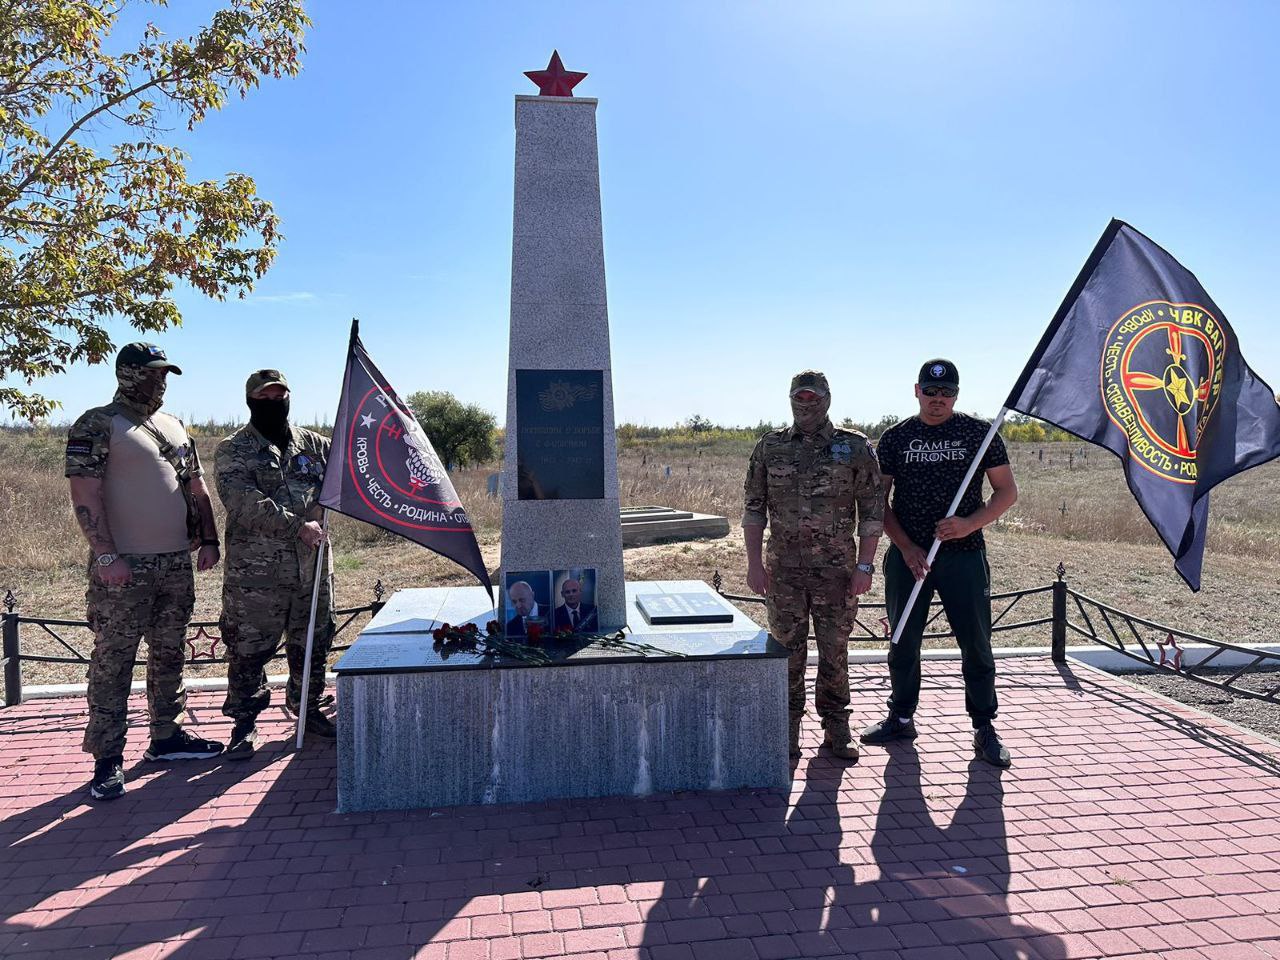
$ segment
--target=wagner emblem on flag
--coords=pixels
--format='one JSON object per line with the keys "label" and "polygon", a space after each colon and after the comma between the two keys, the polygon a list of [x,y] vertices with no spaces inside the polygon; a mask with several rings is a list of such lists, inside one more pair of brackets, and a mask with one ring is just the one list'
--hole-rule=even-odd
{"label": "wagner emblem on flag", "polygon": [[1108,418],[1127,436],[1129,457],[1149,471],[1172,482],[1194,484],[1197,477],[1197,447],[1221,394],[1225,355],[1228,349],[1227,332],[1208,309],[1197,304],[1149,301],[1127,310],[1111,328],[1102,346],[1101,391]]}
{"label": "wagner emblem on flag", "polygon": [[366,506],[391,526],[422,530],[470,530],[470,522],[457,497],[442,464],[413,415],[387,387],[382,392],[375,388],[364,393],[350,422],[348,469],[358,494]]}

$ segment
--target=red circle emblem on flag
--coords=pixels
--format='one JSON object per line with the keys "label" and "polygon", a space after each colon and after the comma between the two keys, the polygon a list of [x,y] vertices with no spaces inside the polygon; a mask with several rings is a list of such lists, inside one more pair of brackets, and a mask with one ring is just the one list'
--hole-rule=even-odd
{"label": "red circle emblem on flag", "polygon": [[419,530],[471,532],[471,523],[457,496],[447,472],[412,413],[389,389],[379,390],[375,386],[360,399],[351,422],[348,444],[348,470],[357,492],[365,506],[391,525]]}
{"label": "red circle emblem on flag", "polygon": [[1148,301],[1126,311],[1111,328],[1104,343],[1101,360],[1101,391],[1108,417],[1126,435],[1130,457],[1142,467],[1172,482],[1194,484],[1197,474],[1196,453],[1199,441],[1216,407],[1221,391],[1228,333],[1208,310],[1197,304]]}

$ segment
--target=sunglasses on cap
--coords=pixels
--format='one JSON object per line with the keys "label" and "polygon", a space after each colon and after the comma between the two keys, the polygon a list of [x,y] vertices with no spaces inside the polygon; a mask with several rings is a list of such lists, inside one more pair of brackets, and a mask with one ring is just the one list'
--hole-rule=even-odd
{"label": "sunglasses on cap", "polygon": [[934,397],[953,398],[957,396],[958,390],[954,388],[935,386],[927,386],[921,388],[921,393],[927,397]]}

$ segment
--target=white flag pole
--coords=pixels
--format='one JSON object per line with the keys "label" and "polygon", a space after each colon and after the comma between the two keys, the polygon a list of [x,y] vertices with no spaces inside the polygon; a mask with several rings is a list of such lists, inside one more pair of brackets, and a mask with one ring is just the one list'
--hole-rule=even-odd
{"label": "white flag pole", "polygon": [[322,529],[327,536],[318,545],[309,621],[307,633],[297,721],[296,749],[302,749],[306,721],[311,663],[313,654],[313,644],[321,580],[321,575],[327,541],[329,511],[325,509],[322,516]]}
{"label": "white flag pole", "polygon": [[[999,413],[992,422],[990,428],[977,451],[963,480],[952,501],[946,516],[948,518],[953,517],[965,493],[968,489],[986,452],[1008,412],[1008,407],[1002,407]],[[915,583],[906,605],[899,617],[890,644],[895,646],[899,640],[923,586],[923,579],[917,579]],[[939,550],[942,540],[935,538],[926,557],[926,566],[931,566]]]}

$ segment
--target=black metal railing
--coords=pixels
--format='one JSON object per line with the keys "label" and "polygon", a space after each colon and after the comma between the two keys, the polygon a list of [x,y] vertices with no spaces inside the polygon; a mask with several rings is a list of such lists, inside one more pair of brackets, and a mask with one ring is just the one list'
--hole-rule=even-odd
{"label": "black metal railing", "polygon": [[[1053,660],[1061,662],[1065,657],[1065,629],[1060,630],[1056,614],[1060,605],[1065,611],[1065,568],[1061,567],[1058,581],[1043,586],[991,595],[993,606],[992,633],[1035,627],[1049,624],[1053,625]],[[885,602],[860,601],[850,642],[878,642],[890,639],[891,631]],[[1049,615],[1041,615],[1022,620],[1007,619],[1014,610],[1028,598],[1041,596],[1045,594],[1052,595]],[[944,639],[955,636],[949,625],[947,630],[930,630],[945,614],[941,602],[936,600],[930,604],[930,613],[925,626],[924,639]],[[766,604],[765,598],[759,596],[737,595],[724,592],[722,579],[718,570],[713,574],[712,585],[719,595],[728,600],[741,603]],[[997,614],[996,606],[1003,603]]]}
{"label": "black metal railing", "polygon": [[[1280,702],[1280,676],[1270,672],[1280,668],[1280,654],[1201,636],[1131,614],[1068,588],[1067,593],[1080,617],[1080,623],[1066,619],[1066,630],[1104,646],[1132,660],[1232,694],[1273,703]],[[1187,642],[1212,648],[1207,654],[1193,663],[1184,663]],[[1237,667],[1216,668],[1213,663],[1229,651],[1239,654],[1245,662]],[[1252,689],[1241,681],[1261,681],[1262,689]]]}
{"label": "black metal railing", "polygon": [[[91,659],[61,632],[72,629],[90,631],[89,621],[24,615],[18,609],[18,602],[12,591],[7,591],[3,599],[4,612],[0,614],[0,662],[3,666],[5,707],[22,703],[22,663],[40,663],[88,665]],[[217,650],[222,644],[218,621],[194,621],[188,625],[190,632],[186,639],[188,654],[186,661],[189,666],[212,666],[226,663]],[[332,651],[347,650],[351,644],[336,641],[350,625],[363,616],[373,616],[384,606],[385,587],[379,579],[373,587],[374,601],[363,606],[342,608],[334,611],[338,624]],[[29,639],[24,639],[23,627],[34,628],[39,636],[53,641],[52,649],[61,653],[40,653],[24,651],[24,646],[31,647]],[[279,659],[285,655],[282,648],[272,659]],[[135,666],[145,666],[145,660],[135,660]]]}
{"label": "black metal railing", "polygon": [[[1066,567],[1059,563],[1054,582],[1044,586],[992,595],[993,613],[997,604],[1004,605],[993,617],[992,633],[1046,625],[1051,625],[1051,657],[1054,662],[1065,662],[1068,634],[1075,635],[1108,648],[1132,660],[1238,696],[1271,702],[1280,702],[1280,676],[1269,672],[1280,668],[1280,654],[1201,636],[1162,624],[1113,607],[1070,588],[1066,580]],[[855,631],[849,642],[882,642],[891,638],[889,619],[884,615],[872,620],[880,629],[870,626],[863,613],[885,612],[885,602],[860,602]],[[1009,615],[1027,598],[1050,593],[1050,614],[1014,621]],[[944,639],[954,637],[954,631],[929,630],[945,615],[940,602],[932,603],[924,639]],[[712,579],[713,588],[725,599],[740,603],[765,604],[765,598],[725,593],[718,569]],[[1187,642],[1211,648],[1206,655],[1192,663],[1184,662]],[[1245,661],[1232,667],[1216,667],[1215,662],[1229,651]],[[1080,621],[1073,621],[1068,612],[1072,601]],[[1245,683],[1262,680],[1261,689],[1253,689]]]}

